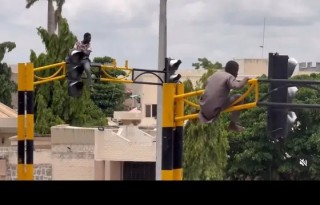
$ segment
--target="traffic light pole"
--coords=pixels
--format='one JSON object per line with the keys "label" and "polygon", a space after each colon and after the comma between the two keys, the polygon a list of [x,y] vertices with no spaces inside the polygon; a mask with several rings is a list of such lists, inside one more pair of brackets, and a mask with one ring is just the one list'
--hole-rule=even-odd
{"label": "traffic light pole", "polygon": [[33,174],[34,170],[33,163],[34,136],[34,74],[33,63],[22,64],[21,62],[18,66],[18,119],[17,121],[18,127],[17,148],[18,146],[17,167],[17,176],[18,180],[33,180]]}
{"label": "traffic light pole", "polygon": [[173,180],[174,173],[173,172],[174,145],[173,134],[173,130],[175,129],[174,116],[174,102],[175,88],[175,84],[173,83],[164,83],[162,87],[163,91],[162,102],[162,107],[163,111],[162,116],[162,147],[161,151],[162,153],[161,180]]}
{"label": "traffic light pole", "polygon": [[[160,4],[159,25],[159,37],[158,64],[158,70],[160,71],[164,69],[165,67],[165,59],[167,55],[167,19],[166,15],[167,15],[166,9],[167,5],[167,0],[160,0]],[[162,105],[163,97],[163,91],[161,86],[158,86],[157,91],[157,125],[156,146],[156,180],[161,180],[162,172],[161,173],[162,167],[162,124],[163,116],[162,118],[163,109],[161,105]]]}
{"label": "traffic light pole", "polygon": [[[183,166],[182,168],[183,162],[183,130],[184,120],[177,120],[175,125],[176,125],[174,132],[173,149],[174,150],[173,155],[173,179],[176,180],[182,180],[183,178]],[[178,99],[174,99],[176,100],[175,105],[175,116],[179,117],[184,115],[184,101],[183,97]],[[184,85],[185,84],[181,83],[176,85],[176,95],[180,95],[184,94]]]}

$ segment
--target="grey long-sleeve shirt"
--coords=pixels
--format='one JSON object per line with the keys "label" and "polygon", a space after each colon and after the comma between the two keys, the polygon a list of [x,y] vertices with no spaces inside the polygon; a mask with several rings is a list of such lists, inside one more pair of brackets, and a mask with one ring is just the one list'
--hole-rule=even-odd
{"label": "grey long-sleeve shirt", "polygon": [[246,84],[247,80],[237,81],[235,77],[229,73],[222,71],[220,72],[218,71],[208,78],[205,88],[204,94],[201,96],[199,104],[200,106],[199,118],[201,122],[209,123],[216,120],[228,101],[229,94],[231,89],[239,89],[243,88]]}

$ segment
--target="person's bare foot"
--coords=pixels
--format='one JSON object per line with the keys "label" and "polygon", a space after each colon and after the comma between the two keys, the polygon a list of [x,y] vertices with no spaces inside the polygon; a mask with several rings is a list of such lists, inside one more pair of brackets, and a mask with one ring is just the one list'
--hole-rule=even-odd
{"label": "person's bare foot", "polygon": [[229,131],[239,132],[243,132],[245,129],[245,128],[241,126],[236,124],[237,123],[231,122],[230,121],[229,128],[228,126]]}

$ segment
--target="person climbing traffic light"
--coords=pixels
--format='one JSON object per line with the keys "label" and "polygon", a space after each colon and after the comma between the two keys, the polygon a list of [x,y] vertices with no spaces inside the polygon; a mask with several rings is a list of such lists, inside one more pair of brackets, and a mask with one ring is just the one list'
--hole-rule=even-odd
{"label": "person climbing traffic light", "polygon": [[84,40],[76,42],[73,48],[74,49],[78,51],[83,52],[83,57],[81,58],[81,62],[83,65],[85,73],[86,73],[88,86],[89,86],[91,91],[93,91],[92,75],[91,68],[91,62],[89,57],[92,51],[91,42],[91,34],[87,32],[87,33],[84,34],[83,39]]}

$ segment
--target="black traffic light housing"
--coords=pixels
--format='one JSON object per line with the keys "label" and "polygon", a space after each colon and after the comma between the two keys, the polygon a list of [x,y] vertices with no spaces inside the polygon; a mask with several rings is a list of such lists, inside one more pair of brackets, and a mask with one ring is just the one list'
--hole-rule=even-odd
{"label": "black traffic light housing", "polygon": [[68,91],[68,95],[72,97],[80,97],[82,94],[84,84],[83,83],[81,77],[83,73],[84,69],[84,67],[81,61],[85,55],[84,53],[76,50],[73,50],[68,57],[66,62],[67,72]]}
{"label": "black traffic light housing", "polygon": [[165,58],[165,82],[168,83],[176,83],[180,81],[181,75],[179,74],[175,74],[179,67],[182,62],[183,61],[169,58]]}
{"label": "black traffic light housing", "polygon": [[[292,127],[297,117],[293,111],[290,111],[286,108],[268,107],[268,130],[270,131],[271,137],[277,139],[286,138],[289,131]],[[290,58],[286,55],[279,55],[278,53],[274,54],[270,53],[269,56],[268,79],[287,79],[292,76],[296,67],[297,63],[293,58]],[[297,87],[292,87],[288,86],[286,82],[271,82],[270,84],[269,91],[271,91],[270,98],[270,102],[277,103],[291,103],[295,95],[298,90]]]}

